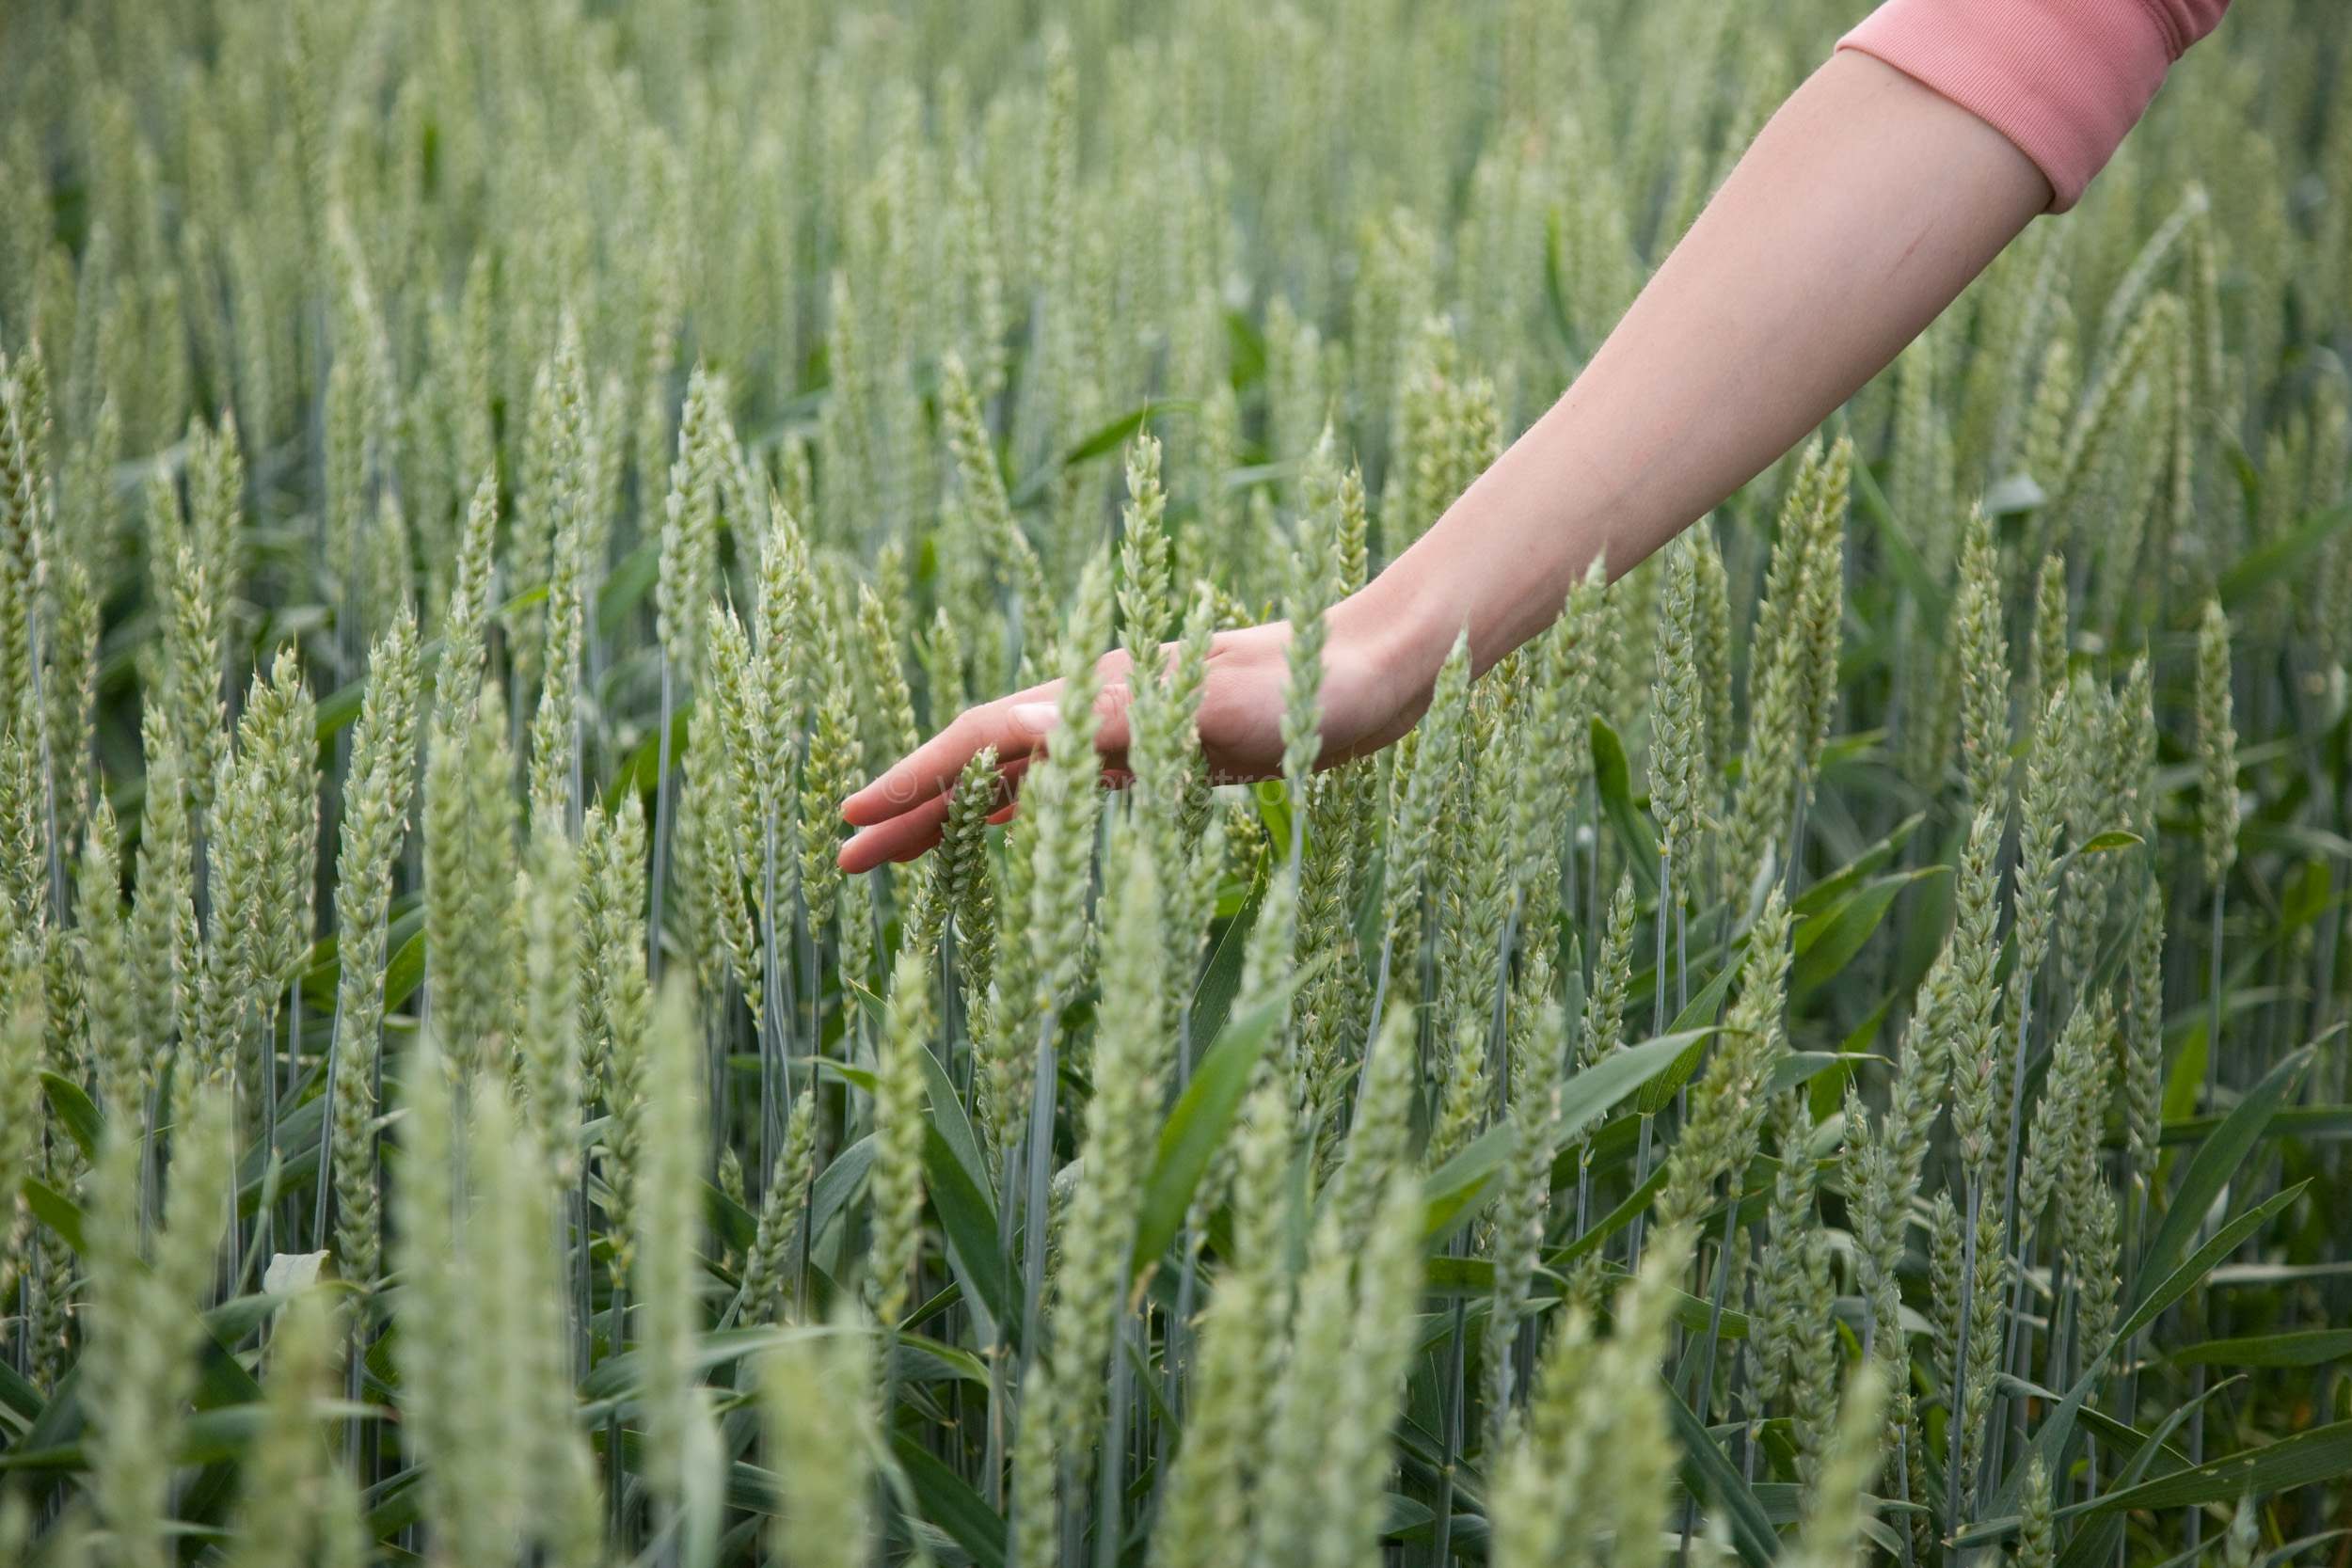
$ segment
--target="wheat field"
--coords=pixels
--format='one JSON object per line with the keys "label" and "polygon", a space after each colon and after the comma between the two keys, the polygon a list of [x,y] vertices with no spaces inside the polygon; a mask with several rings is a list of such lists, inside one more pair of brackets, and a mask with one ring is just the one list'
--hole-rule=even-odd
{"label": "wheat field", "polygon": [[[2077,211],[2043,219],[1830,423],[1650,562],[1575,590],[1556,626],[1475,681],[1458,647],[1418,729],[1382,754],[1315,771],[1322,611],[1408,546],[1578,372],[1765,119],[1863,9],[1852,0],[1375,0],[828,4],[814,0],[17,0],[0,26],[0,1563],[1050,1568],[1848,1568],[2341,1567],[2352,1559],[2352,976],[2339,978],[2352,858],[2352,545],[2345,354],[2352,349],[2352,17],[2323,0],[2249,0],[2187,58]],[[983,754],[923,861],[844,877],[839,800],[971,704],[1061,676],[1057,724],[1007,826]],[[1281,779],[1212,780],[1193,736],[1210,636],[1279,615],[1292,620]],[[1125,789],[1097,787],[1095,659],[1122,647],[1138,661]]]}

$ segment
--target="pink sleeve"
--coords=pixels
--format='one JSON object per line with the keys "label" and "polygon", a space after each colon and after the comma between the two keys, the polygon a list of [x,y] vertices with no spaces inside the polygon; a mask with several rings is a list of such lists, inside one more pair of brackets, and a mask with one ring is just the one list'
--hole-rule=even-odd
{"label": "pink sleeve", "polygon": [[1887,0],[1841,40],[1837,47],[1857,49],[1894,66],[1968,109],[2008,136],[2038,166],[2055,189],[2054,212],[2070,208],[2149,105],[2172,61],[2217,25],[2230,0]]}

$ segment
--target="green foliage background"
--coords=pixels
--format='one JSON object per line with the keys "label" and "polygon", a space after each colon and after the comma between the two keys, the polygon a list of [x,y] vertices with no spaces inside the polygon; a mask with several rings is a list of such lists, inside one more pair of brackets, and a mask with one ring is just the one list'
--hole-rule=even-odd
{"label": "green foliage background", "polygon": [[[1422,728],[1388,754],[1310,777],[1318,641],[1294,640],[1284,781],[1215,788],[1190,753],[1200,647],[1212,627],[1315,614],[1407,546],[1577,372],[1768,115],[1855,18],[1838,0],[1072,5],[25,0],[0,15],[0,1561],[936,1562],[951,1568],[1717,1561],[2343,1562],[2352,1467],[2344,908],[2352,839],[2346,347],[2352,345],[2352,33],[2336,5],[2249,0],[2187,57],[2076,212],[2041,221],[1813,442],[1492,673],[1451,667]],[[1014,827],[989,827],[983,767],[925,863],[843,879],[835,801],[966,705],[1061,673],[1076,676]],[[1097,654],[1172,641],[1119,797],[1093,788],[1088,673]]]}

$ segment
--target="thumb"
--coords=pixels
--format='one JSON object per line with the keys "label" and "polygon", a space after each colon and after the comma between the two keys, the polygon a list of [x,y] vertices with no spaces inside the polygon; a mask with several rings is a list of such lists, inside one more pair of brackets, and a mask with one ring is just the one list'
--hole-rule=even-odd
{"label": "thumb", "polygon": [[[1106,759],[1114,762],[1124,757],[1132,737],[1127,710],[1132,703],[1132,689],[1123,682],[1106,683],[1097,693],[1092,708],[1097,721],[1094,737],[1095,750]],[[1058,705],[1050,701],[1028,701],[1013,705],[1006,715],[1011,727],[1031,737],[1035,751],[1049,751],[1048,738],[1061,718]]]}

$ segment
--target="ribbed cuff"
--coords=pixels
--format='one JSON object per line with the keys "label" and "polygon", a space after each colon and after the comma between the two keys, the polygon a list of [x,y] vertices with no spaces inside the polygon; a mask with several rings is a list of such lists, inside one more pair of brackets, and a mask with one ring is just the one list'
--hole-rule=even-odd
{"label": "ribbed cuff", "polygon": [[2176,42],[2143,0],[1888,0],[1839,40],[1838,49],[1858,49],[1905,72],[1979,117],[2012,141],[2045,174],[2055,192],[2051,212],[2070,209],[2147,108],[2184,40]]}

